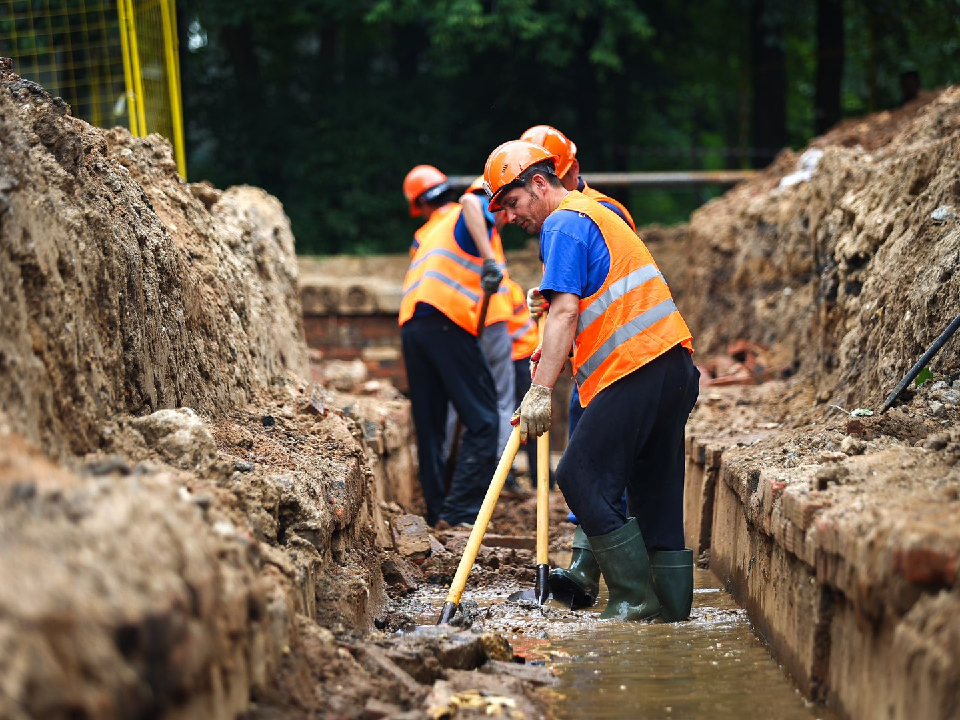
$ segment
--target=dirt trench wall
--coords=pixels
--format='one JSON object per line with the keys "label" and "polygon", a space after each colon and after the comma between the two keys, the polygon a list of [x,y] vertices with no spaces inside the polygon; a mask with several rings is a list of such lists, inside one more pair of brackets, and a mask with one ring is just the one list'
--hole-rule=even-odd
{"label": "dirt trench wall", "polygon": [[[727,342],[741,336],[772,346],[783,364],[795,362],[817,385],[819,400],[854,406],[876,405],[960,309],[960,89],[954,86],[927,103],[853,121],[811,144],[824,152],[810,180],[778,190],[779,179],[795,170],[798,155],[786,150],[760,178],[742,184],[694,213],[686,230],[689,271],[675,282],[684,287],[681,309],[692,325],[697,350],[707,353],[722,352]],[[955,368],[960,364],[960,343],[954,342],[944,348],[932,369]]]}
{"label": "dirt trench wall", "polygon": [[208,413],[247,402],[253,390],[285,372],[303,373],[305,360],[293,238],[279,202],[255,188],[239,187],[222,193],[206,185],[187,185],[178,177],[168,144],[157,135],[137,140],[120,128],[104,133],[69,115],[67,106],[37,85],[13,75],[8,62],[0,72],[0,373],[0,405],[15,428],[50,452],[82,453],[98,447],[100,423],[118,413],[140,413],[184,405]]}
{"label": "dirt trench wall", "polygon": [[[169,145],[157,135],[137,140],[121,129],[101,131],[71,117],[66,104],[10,72],[10,62],[0,59],[0,599],[0,718],[235,717],[255,704],[281,714],[355,716],[384,681],[346,656],[329,628],[364,633],[386,598],[380,562],[393,543],[380,506],[413,483],[407,403],[333,396],[308,380],[293,237],[279,201],[252,187],[217,190],[205,183],[188,185],[176,173]],[[345,677],[362,691],[338,694]]]}

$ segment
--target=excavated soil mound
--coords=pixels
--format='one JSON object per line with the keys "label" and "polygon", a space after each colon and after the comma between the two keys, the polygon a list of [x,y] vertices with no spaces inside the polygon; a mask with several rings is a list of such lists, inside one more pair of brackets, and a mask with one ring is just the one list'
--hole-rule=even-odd
{"label": "excavated soil mound", "polygon": [[17,429],[49,451],[86,452],[98,446],[98,424],[118,413],[137,413],[184,405],[209,413],[246,402],[254,391],[285,371],[304,372],[305,356],[292,234],[279,202],[255,188],[241,187],[222,193],[206,185],[188,185],[178,177],[168,144],[160,137],[135,138],[118,129],[105,133],[69,115],[68,107],[35,84],[0,70],[0,293],[0,374],[0,403]]}
{"label": "excavated soil mound", "polygon": [[495,670],[497,662],[510,668],[511,650],[502,638],[449,628],[398,639],[373,632],[374,619],[387,600],[384,579],[422,583],[416,567],[398,552],[388,520],[412,494],[411,429],[406,401],[332,393],[302,378],[307,369],[293,236],[279,201],[252,187],[218,190],[205,183],[189,185],[177,175],[169,145],[161,137],[134,138],[120,128],[104,132],[72,117],[64,102],[11,72],[10,60],[0,61],[0,453],[0,718],[57,717],[379,717],[471,706],[476,717],[507,702],[526,717],[538,713],[527,684]]}
{"label": "excavated soil mound", "polygon": [[[698,351],[717,352],[740,336],[771,346],[780,360],[793,363],[819,386],[820,400],[854,406],[877,405],[905,371],[960,310],[960,134],[960,87],[953,87],[926,102],[846,123],[810,145],[824,152],[808,181],[780,188],[780,179],[796,169],[798,155],[787,150],[758,178],[742,184],[695,212],[685,232],[689,271],[683,281],[682,309],[692,323]],[[944,348],[932,369],[956,368],[960,362],[960,343],[954,342]]]}

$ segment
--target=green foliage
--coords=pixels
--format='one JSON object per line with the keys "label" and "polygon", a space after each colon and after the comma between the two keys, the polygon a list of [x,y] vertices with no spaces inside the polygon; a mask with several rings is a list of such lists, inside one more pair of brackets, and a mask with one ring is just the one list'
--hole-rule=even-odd
{"label": "green foliage", "polygon": [[[282,199],[302,252],[404,252],[418,223],[408,218],[400,187],[405,173],[417,163],[431,163],[451,174],[479,174],[490,149],[537,123],[554,124],[576,141],[583,171],[663,170],[738,167],[748,165],[750,71],[748,15],[755,0],[642,3],[635,0],[555,0],[337,0],[180,0],[181,60],[191,179],[206,178],[219,185],[252,182]],[[872,100],[886,107],[897,103],[899,72],[908,62],[919,68],[925,87],[960,77],[960,1],[848,0],[844,109],[848,114],[865,111]],[[803,146],[813,131],[812,95],[816,66],[816,4],[766,0],[768,20],[782,20],[787,61],[788,139],[793,146]],[[717,189],[675,191],[611,189],[642,223],[682,221]],[[187,49],[190,24],[202,29],[208,41]],[[514,236],[508,242],[522,246],[526,237]]]}
{"label": "green foliage", "polygon": [[918,388],[926,382],[928,381],[932,381],[934,378],[933,372],[928,367],[924,367],[918,374],[914,380],[915,386]]}

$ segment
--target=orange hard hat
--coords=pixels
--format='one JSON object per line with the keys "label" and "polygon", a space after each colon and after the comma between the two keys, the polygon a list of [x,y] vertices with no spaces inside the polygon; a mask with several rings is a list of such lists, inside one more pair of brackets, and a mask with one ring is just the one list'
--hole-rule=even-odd
{"label": "orange hard hat", "polygon": [[559,130],[549,125],[538,125],[530,128],[521,135],[520,139],[532,142],[545,148],[558,157],[557,174],[561,179],[566,174],[576,157],[577,149],[576,145]]}
{"label": "orange hard hat", "polygon": [[422,211],[415,201],[422,197],[428,201],[435,198],[448,189],[447,176],[433,165],[418,165],[408,172],[403,182],[403,193],[409,205],[410,215],[414,217],[421,215]]}
{"label": "orange hard hat", "polygon": [[484,172],[484,188],[490,198],[489,210],[494,211],[502,210],[496,199],[506,190],[510,189],[524,171],[530,167],[545,160],[551,160],[556,168],[558,157],[540,145],[524,140],[512,140],[499,145],[487,159]]}

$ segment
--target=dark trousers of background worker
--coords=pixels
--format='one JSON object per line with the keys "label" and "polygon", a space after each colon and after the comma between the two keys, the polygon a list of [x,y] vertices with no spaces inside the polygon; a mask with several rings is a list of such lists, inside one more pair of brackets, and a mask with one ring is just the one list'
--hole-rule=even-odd
{"label": "dark trousers of background worker", "polygon": [[[415,316],[401,326],[401,342],[418,445],[419,477],[427,509],[427,522],[434,526],[441,518],[452,525],[474,522],[498,461],[496,452],[498,429],[497,400],[493,380],[476,338],[439,312],[423,316]],[[449,492],[445,492],[444,483],[445,457],[442,452],[448,401],[453,404],[464,425],[464,431]]]}
{"label": "dark trousers of background worker", "polygon": [[[515,373],[515,408],[519,408],[525,395],[532,384],[530,373],[530,357],[513,361]],[[537,440],[531,439],[525,446],[529,467],[529,474],[535,486],[537,476]],[[551,467],[550,474],[550,486],[554,485],[554,474]]]}
{"label": "dark trousers of background worker", "polygon": [[699,374],[687,350],[678,345],[598,393],[584,410],[557,470],[557,479],[568,505],[575,514],[588,538],[603,535],[621,528],[627,520],[622,508],[622,496],[626,488],[629,509],[637,518],[648,550],[683,550],[684,427],[699,393]]}

